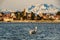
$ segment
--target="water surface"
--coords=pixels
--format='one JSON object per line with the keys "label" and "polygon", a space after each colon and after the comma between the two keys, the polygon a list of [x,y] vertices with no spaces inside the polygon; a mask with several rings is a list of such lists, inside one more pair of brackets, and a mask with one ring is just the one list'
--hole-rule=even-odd
{"label": "water surface", "polygon": [[[60,23],[6,23],[2,22],[4,23],[0,23],[0,40],[60,40]],[[36,25],[38,28],[38,30],[36,34],[32,34],[32,35],[29,34],[29,30],[33,29]]]}

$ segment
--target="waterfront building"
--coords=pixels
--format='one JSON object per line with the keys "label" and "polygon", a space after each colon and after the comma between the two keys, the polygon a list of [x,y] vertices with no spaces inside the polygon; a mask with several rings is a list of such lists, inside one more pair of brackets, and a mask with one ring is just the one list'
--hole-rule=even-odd
{"label": "waterfront building", "polygon": [[43,13],[39,12],[41,13],[37,14],[41,17],[43,16]]}
{"label": "waterfront building", "polygon": [[60,20],[60,15],[56,15],[56,20]]}
{"label": "waterfront building", "polygon": [[6,22],[12,22],[13,20],[13,18],[4,17],[3,20]]}
{"label": "waterfront building", "polygon": [[15,12],[11,12],[11,18],[13,18],[15,20],[16,19]]}
{"label": "waterfront building", "polygon": [[37,20],[42,20],[43,18],[43,13],[41,11],[38,15],[37,13]]}
{"label": "waterfront building", "polygon": [[44,20],[48,20],[49,19],[49,15],[48,15],[45,13],[43,13],[43,18]]}

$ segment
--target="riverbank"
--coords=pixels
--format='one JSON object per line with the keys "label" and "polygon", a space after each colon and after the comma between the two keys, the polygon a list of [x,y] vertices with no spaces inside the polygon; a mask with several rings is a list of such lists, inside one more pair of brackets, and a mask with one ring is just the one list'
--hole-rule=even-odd
{"label": "riverbank", "polygon": [[13,21],[0,21],[1,22],[29,22],[33,23],[37,22],[42,23],[60,23],[60,20],[15,20]]}

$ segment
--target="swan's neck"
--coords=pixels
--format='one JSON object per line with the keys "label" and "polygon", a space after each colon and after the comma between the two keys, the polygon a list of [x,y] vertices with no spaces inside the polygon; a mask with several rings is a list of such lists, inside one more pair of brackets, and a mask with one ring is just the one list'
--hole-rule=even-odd
{"label": "swan's neck", "polygon": [[37,31],[37,27],[36,26],[34,30]]}

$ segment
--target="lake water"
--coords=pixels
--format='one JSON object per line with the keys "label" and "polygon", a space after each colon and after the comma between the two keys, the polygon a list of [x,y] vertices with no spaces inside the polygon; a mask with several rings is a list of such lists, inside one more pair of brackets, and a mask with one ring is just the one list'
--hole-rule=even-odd
{"label": "lake water", "polygon": [[[60,23],[6,23],[2,22],[4,23],[0,23],[0,40],[60,40]],[[29,34],[29,30],[33,29],[37,26],[38,29],[36,34],[32,34],[32,35]]]}

